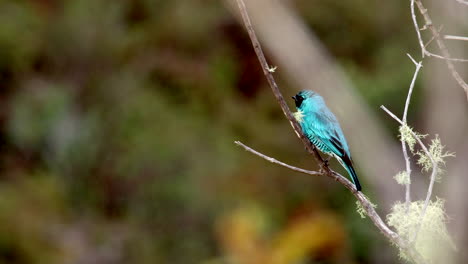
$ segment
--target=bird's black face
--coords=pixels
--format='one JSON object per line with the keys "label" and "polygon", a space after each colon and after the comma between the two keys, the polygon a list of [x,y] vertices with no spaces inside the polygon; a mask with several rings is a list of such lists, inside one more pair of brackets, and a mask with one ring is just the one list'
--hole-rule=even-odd
{"label": "bird's black face", "polygon": [[296,107],[299,108],[300,108],[301,105],[304,99],[304,97],[299,94],[296,95],[292,97],[294,99]]}

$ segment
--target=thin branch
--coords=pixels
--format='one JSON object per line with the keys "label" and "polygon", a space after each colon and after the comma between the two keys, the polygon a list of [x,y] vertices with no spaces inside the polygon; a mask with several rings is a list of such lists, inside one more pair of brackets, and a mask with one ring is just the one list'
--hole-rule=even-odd
{"label": "thin branch", "polygon": [[468,5],[468,1],[464,0],[455,0],[461,4],[463,4]]}
{"label": "thin branch", "polygon": [[[406,209],[408,213],[410,203],[411,201],[411,195],[410,197],[411,189],[410,187],[411,185],[410,181],[411,177],[411,167],[410,158],[408,154],[406,144],[404,140],[401,140],[402,150],[404,156],[406,168],[406,172],[409,179],[405,185],[405,191]],[[407,54],[408,56],[416,66],[416,69],[411,82],[407,97],[403,114],[403,122],[406,126],[407,122],[407,115],[411,98],[415,83],[416,80],[419,72],[422,66],[421,62],[417,63],[411,56],[410,54]]]}
{"label": "thin branch", "polygon": [[[421,148],[424,152],[430,159],[432,164],[432,171],[431,175],[430,182],[426,196],[425,202],[422,213],[421,213],[418,227],[416,229],[415,234],[412,240],[414,242],[416,239],[422,224],[422,220],[424,219],[426,212],[428,206],[431,199],[433,188],[436,178],[438,171],[438,165],[434,158],[425,145],[417,135],[411,130],[409,130],[414,139],[417,141]],[[379,107],[385,111],[385,112],[402,125],[406,124],[401,120],[384,106]]]}
{"label": "thin branch", "polygon": [[412,61],[415,64],[416,68],[415,72],[412,79],[408,93],[405,105],[403,116],[403,122],[406,123],[407,119],[407,114],[411,98],[413,89],[419,72],[422,66],[422,62],[418,62],[418,63],[412,58],[410,54],[407,54],[407,55]]}
{"label": "thin branch", "polygon": [[[444,56],[437,54],[431,52],[426,49],[425,48],[424,52],[428,57],[432,57],[440,59],[445,60],[456,62],[468,62],[468,59],[454,58]],[[434,39],[436,39],[435,37]]]}
{"label": "thin branch", "polygon": [[315,171],[311,171],[303,169],[284,163],[259,152],[247,146],[241,142],[235,140],[235,144],[236,144],[242,147],[247,151],[256,155],[268,161],[301,173],[315,176],[320,175],[325,175],[331,178],[345,186],[349,190],[350,190],[357,199],[363,206],[365,209],[367,214],[382,233],[390,239],[390,240],[395,242],[399,237],[394,231],[390,230],[383,220],[381,219],[368,199],[362,192],[357,192],[353,183],[345,177],[338,173],[333,171],[329,174],[330,173],[323,173]]}
{"label": "thin branch", "polygon": [[[439,31],[435,27],[426,9],[420,0],[411,0],[411,10],[413,22],[415,26],[419,42],[422,52],[423,56],[426,55],[429,57],[433,57],[437,58],[442,59],[446,62],[447,66],[453,77],[466,93],[467,101],[468,99],[468,85],[463,79],[457,71],[452,61],[464,62],[468,61],[468,60],[464,59],[451,58],[451,56],[446,46],[441,37]],[[414,9],[414,4],[415,2],[420,12],[424,19],[425,23],[425,27],[429,28],[439,48],[443,55],[438,55],[427,51],[423,43],[421,35],[415,14]]]}
{"label": "thin branch", "polygon": [[[432,44],[432,42],[435,38],[435,36],[432,36],[430,40],[424,45],[424,48],[427,48],[428,47],[431,42]],[[443,28],[443,25],[441,25],[438,30],[439,34],[442,30]]]}
{"label": "thin branch", "polygon": [[457,40],[468,41],[468,37],[461,36],[449,35],[444,35],[444,39],[455,40]]}
{"label": "thin branch", "polygon": [[419,25],[415,14],[415,10],[414,6],[415,0],[411,0],[410,8],[411,12],[412,19],[414,24],[418,39],[419,44],[421,48],[421,55],[423,59],[425,55],[425,46],[423,41],[422,38]]}
{"label": "thin branch", "polygon": [[239,146],[243,147],[244,149],[245,150],[258,156],[272,163],[291,169],[291,170],[310,175],[319,176],[324,174],[322,172],[306,170],[301,168],[295,167],[282,162],[270,157],[263,154],[247,146],[241,142],[239,141],[235,141],[234,143]]}
{"label": "thin branch", "polygon": [[406,169],[408,180],[405,185],[405,195],[406,207],[406,211],[408,214],[411,201],[411,167],[410,158],[408,154],[406,144],[404,140],[401,140],[402,150],[404,156]]}
{"label": "thin branch", "polygon": [[296,134],[301,140],[305,146],[307,151],[313,155],[320,168],[330,173],[332,172],[325,163],[320,155],[314,146],[310,142],[304,134],[301,128],[296,120],[293,116],[282,95],[275,80],[265,57],[262,49],[254,30],[248,14],[246,8],[245,3],[241,0],[237,0],[237,2],[243,21],[252,43],[253,47],[261,65],[265,76],[271,88],[273,93],[283,112],[287,119],[288,119]]}

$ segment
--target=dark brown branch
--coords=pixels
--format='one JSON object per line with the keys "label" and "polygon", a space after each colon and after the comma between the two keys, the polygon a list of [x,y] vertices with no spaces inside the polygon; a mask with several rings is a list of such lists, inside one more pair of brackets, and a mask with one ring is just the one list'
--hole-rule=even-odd
{"label": "dark brown branch", "polygon": [[245,3],[239,0],[237,1],[243,21],[248,33],[257,56],[261,65],[264,75],[265,75],[270,87],[284,114],[289,121],[294,130],[297,135],[302,141],[305,146],[307,151],[313,155],[319,165],[321,169],[331,173],[331,171],[325,163],[321,157],[318,152],[303,133],[299,125],[293,116],[278,87],[267,62],[260,44],[254,30],[246,9]]}

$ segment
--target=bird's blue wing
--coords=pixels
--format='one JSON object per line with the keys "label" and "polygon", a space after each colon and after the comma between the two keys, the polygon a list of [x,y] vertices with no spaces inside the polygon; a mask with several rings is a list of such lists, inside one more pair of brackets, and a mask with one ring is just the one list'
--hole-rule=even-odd
{"label": "bird's blue wing", "polygon": [[328,111],[323,111],[318,114],[314,113],[309,116],[313,119],[308,122],[310,125],[309,133],[318,140],[331,152],[339,157],[350,156],[349,149],[345,138],[338,122],[334,115]]}

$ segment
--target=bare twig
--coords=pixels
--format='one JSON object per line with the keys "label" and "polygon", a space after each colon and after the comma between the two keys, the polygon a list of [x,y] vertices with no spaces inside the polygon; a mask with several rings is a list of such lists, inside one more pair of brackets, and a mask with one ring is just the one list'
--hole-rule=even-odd
{"label": "bare twig", "polygon": [[[411,199],[410,195],[411,191],[410,185],[411,186],[410,180],[411,178],[411,165],[409,156],[407,150],[406,144],[404,140],[401,140],[402,149],[405,161],[406,167],[406,171],[408,178],[409,179],[405,185],[405,192],[406,208],[407,212],[408,212]],[[417,77],[420,70],[422,66],[421,62],[417,63],[411,56],[410,54],[407,54],[408,56],[416,66],[416,69],[411,82],[406,101],[402,119],[404,124],[406,125],[407,123],[407,115],[412,93],[415,83]]]}
{"label": "bare twig", "polygon": [[[447,66],[453,77],[456,81],[462,88],[465,92],[468,100],[468,84],[465,82],[457,71],[452,61],[463,62],[468,62],[468,60],[464,59],[452,58],[439,32],[433,24],[432,20],[429,15],[426,9],[420,0],[411,0],[411,12],[414,26],[417,34],[420,47],[421,47],[422,57],[426,56],[431,57],[442,59],[446,62]],[[425,23],[424,27],[429,29],[435,40],[442,54],[442,55],[435,54],[428,51],[425,46],[421,36],[420,30],[414,10],[414,6],[415,2],[424,19]]]}
{"label": "bare twig", "polygon": [[[245,26],[249,35],[253,46],[268,82],[284,114],[291,124],[295,132],[302,141],[309,153],[312,153],[324,174],[325,175],[343,184],[347,189],[351,191],[364,208],[367,214],[377,228],[392,242],[396,244],[402,249],[406,249],[408,253],[416,263],[425,263],[425,262],[418,252],[412,247],[407,245],[407,243],[396,233],[390,229],[376,212],[373,205],[362,192],[357,191],[354,184],[346,178],[330,169],[320,156],[317,150],[305,136],[296,120],[295,120],[284,99],[276,83],[272,74],[269,70],[270,69],[253,28],[243,0],[236,0]],[[241,146],[245,149],[255,154],[272,162],[276,160],[251,149],[239,142]],[[308,173],[304,170],[298,168],[294,170],[297,171],[308,174]],[[284,165],[287,165],[279,161],[275,164]],[[289,165],[285,167],[294,167]]]}
{"label": "bare twig", "polygon": [[461,36],[449,35],[444,35],[444,39],[455,40],[457,40],[468,41],[468,37]]}
{"label": "bare twig", "polygon": [[411,0],[410,8],[411,10],[411,14],[414,26],[417,34],[418,40],[421,50],[421,55],[423,59],[425,55],[425,46],[423,41],[422,38],[419,25],[415,14],[415,10],[414,6],[415,0]]}
{"label": "bare twig", "polygon": [[272,163],[291,169],[291,170],[310,175],[319,176],[324,174],[322,172],[306,170],[301,168],[295,167],[282,162],[270,157],[263,154],[247,146],[241,142],[239,141],[235,141],[234,143],[239,146],[243,147],[245,150],[254,154]]}
{"label": "bare twig", "polygon": [[[426,42],[426,45],[425,43],[424,48],[427,48],[428,47],[431,42],[432,44],[432,42],[435,38],[435,36],[432,36],[430,40]],[[443,28],[443,25],[441,25],[438,30],[439,34],[442,30]]]}
{"label": "bare twig", "polygon": [[[430,182],[426,196],[425,202],[422,213],[421,214],[419,224],[417,228],[416,229],[415,234],[412,240],[413,241],[417,240],[416,239],[422,224],[422,219],[423,221],[428,206],[432,195],[433,188],[436,178],[438,171],[438,165],[434,158],[425,145],[421,140],[419,136],[411,130],[409,130],[414,139],[417,141],[421,148],[424,152],[430,159],[432,164],[432,171],[431,175]],[[406,124],[401,120],[384,106],[379,107],[382,109],[389,115],[399,123],[402,125]]]}
{"label": "bare twig", "polygon": [[468,1],[464,0],[455,0],[461,4],[463,4],[468,5]]}
{"label": "bare twig", "polygon": [[[454,58],[444,56],[437,54],[431,52],[426,49],[425,48],[424,52],[428,57],[432,57],[448,61],[455,62],[468,62],[468,59]],[[434,39],[436,39],[435,37]]]}
{"label": "bare twig", "polygon": [[291,170],[314,176],[319,175],[325,175],[344,185],[348,190],[350,190],[357,199],[363,206],[365,209],[367,214],[382,233],[390,239],[391,241],[395,242],[400,238],[394,231],[390,230],[383,220],[381,219],[368,199],[362,192],[357,192],[355,188],[354,184],[345,177],[338,173],[333,171],[324,173],[302,169],[293,166],[282,162],[263,154],[247,146],[241,142],[235,140],[235,144],[236,144],[242,147],[247,151],[252,153],[266,160],[284,167],[291,169]]}

